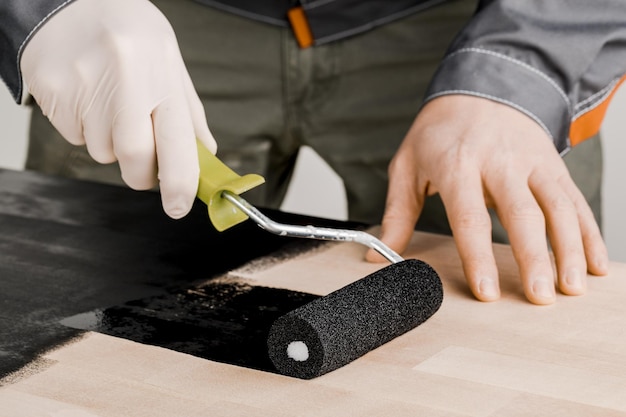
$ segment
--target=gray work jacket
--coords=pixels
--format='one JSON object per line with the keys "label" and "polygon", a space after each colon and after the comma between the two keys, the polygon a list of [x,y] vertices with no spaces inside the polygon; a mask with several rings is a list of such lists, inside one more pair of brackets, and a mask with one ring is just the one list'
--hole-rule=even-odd
{"label": "gray work jacket", "polygon": [[[594,113],[602,112],[626,71],[626,2],[621,0],[480,0],[476,14],[455,39],[433,78],[424,101],[447,94],[466,94],[488,98],[514,107],[535,120],[552,138],[558,151],[562,153],[595,130],[587,126],[603,118]],[[351,36],[406,15],[440,3],[444,8],[446,0],[256,0],[196,0],[276,25],[287,25],[286,10],[295,4],[301,5],[314,38],[314,46]],[[11,91],[16,101],[21,102],[23,84],[19,64],[23,48],[36,30],[58,11],[74,0],[1,0],[0,5],[0,75]]]}

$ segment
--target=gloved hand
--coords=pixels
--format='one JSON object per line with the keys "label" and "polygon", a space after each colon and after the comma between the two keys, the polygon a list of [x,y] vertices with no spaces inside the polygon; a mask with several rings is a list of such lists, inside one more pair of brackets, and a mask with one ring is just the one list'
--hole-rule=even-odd
{"label": "gloved hand", "polygon": [[[601,275],[608,273],[607,250],[591,210],[570,176],[565,165],[545,131],[533,120],[512,107],[482,98],[458,95],[450,95],[435,99],[424,106],[391,163],[389,171],[389,188],[385,213],[382,224],[382,241],[401,253],[407,246],[426,196],[438,192],[442,198],[470,289],[479,300],[492,301],[500,297],[498,274],[491,242],[491,225],[487,207],[494,207],[508,235],[519,270],[526,298],[536,304],[549,304],[555,301],[555,281],[546,238],[546,230],[554,253],[558,286],[563,294],[582,295],[586,289],[586,272]],[[370,250],[367,257],[374,262],[382,257]]]}
{"label": "gloved hand", "polygon": [[216,144],[207,125],[203,107],[184,65],[172,27],[160,11],[147,0],[77,0],[58,12],[37,31],[25,47],[21,61],[22,74],[28,90],[57,130],[72,144],[86,144],[89,154],[100,163],[119,161],[123,180],[133,189],[150,189],[159,183],[164,211],[175,219],[188,214],[197,191],[199,172],[196,137],[215,154]]}

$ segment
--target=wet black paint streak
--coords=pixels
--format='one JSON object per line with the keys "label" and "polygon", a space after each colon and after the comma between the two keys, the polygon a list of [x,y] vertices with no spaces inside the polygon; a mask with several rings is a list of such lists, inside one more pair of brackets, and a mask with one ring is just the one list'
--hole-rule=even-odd
{"label": "wet black paint streak", "polygon": [[277,318],[296,308],[319,297],[309,294],[280,289],[245,285],[240,283],[208,283],[200,288],[189,288],[167,294],[137,300],[118,306],[69,317],[61,322],[66,326],[98,332],[146,344],[159,346],[214,361],[266,371],[276,372],[268,357],[266,342],[270,327]]}
{"label": "wet black paint streak", "polygon": [[[76,321],[97,322],[97,315],[121,321],[125,311],[139,317],[151,317],[137,305],[122,305],[130,300],[144,300],[167,293],[191,296],[181,289],[195,287],[249,263],[281,262],[309,248],[318,242],[278,236],[266,232],[249,220],[223,232],[217,232],[209,222],[206,205],[197,200],[188,216],[178,220],[168,218],[162,210],[160,194],[152,191],[139,192],[123,187],[49,176],[30,171],[0,170],[0,387],[6,382],[4,378],[37,362],[41,356],[83,334],[85,323],[74,323],[71,328],[58,322],[70,316]],[[271,218],[281,223],[355,229],[365,225],[299,216],[273,210],[261,209]],[[170,320],[172,333],[205,331],[180,318],[182,325]],[[278,291],[270,290],[267,301],[260,297],[257,305],[270,304],[273,296],[279,297],[276,305],[283,307]],[[193,305],[199,305],[202,298],[217,297],[196,295]],[[144,337],[163,338],[159,332]],[[241,309],[255,315],[253,307]],[[220,333],[214,340],[222,341],[225,337]],[[179,311],[183,316],[187,311],[180,306]],[[253,295],[265,290],[253,290]],[[132,323],[133,316],[124,319]],[[207,331],[216,333],[215,327]]]}

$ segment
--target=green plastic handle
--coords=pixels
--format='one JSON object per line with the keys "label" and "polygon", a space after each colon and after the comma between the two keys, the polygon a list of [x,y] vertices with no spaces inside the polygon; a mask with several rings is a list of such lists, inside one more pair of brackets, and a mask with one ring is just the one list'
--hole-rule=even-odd
{"label": "green plastic handle", "polygon": [[248,219],[248,216],[222,197],[222,191],[227,190],[238,195],[266,182],[262,176],[255,174],[249,174],[241,176],[234,172],[207,149],[197,140],[200,169],[200,177],[197,197],[207,205],[210,219],[215,228],[221,232]]}

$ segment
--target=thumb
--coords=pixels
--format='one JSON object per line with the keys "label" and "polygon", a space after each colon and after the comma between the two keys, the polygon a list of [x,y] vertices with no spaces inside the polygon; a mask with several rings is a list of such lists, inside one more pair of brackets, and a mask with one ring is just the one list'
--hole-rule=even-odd
{"label": "thumb", "polygon": [[[407,172],[400,169],[390,168],[389,186],[387,195],[385,211],[383,216],[380,240],[392,249],[398,253],[402,253],[407,247],[413,234],[414,228],[423,206],[424,198],[424,193],[418,191],[417,182],[414,175],[407,175]],[[366,260],[370,262],[386,262],[385,258],[373,249],[370,249],[366,254]]]}

